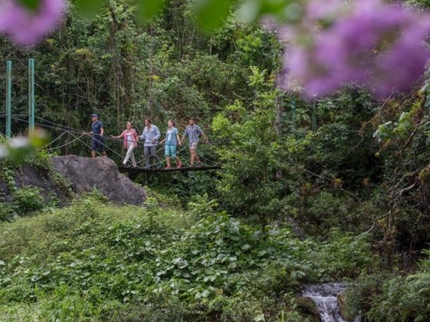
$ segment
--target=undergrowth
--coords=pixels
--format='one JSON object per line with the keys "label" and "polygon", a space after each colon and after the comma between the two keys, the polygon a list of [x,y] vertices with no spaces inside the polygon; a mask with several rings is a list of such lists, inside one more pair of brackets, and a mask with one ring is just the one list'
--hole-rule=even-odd
{"label": "undergrowth", "polygon": [[333,230],[329,241],[297,240],[287,227],[268,226],[264,235],[260,227],[244,224],[223,212],[216,212],[214,202],[202,197],[195,203],[190,203],[188,211],[162,206],[152,197],[144,207],[117,207],[108,203],[97,192],[84,198],[74,201],[70,207],[41,214],[30,218],[18,219],[11,223],[1,223],[0,231],[0,321],[236,321],[280,321],[280,315],[293,310],[289,305],[289,299],[297,293],[302,283],[314,283],[355,276],[373,263],[366,238],[354,238]]}

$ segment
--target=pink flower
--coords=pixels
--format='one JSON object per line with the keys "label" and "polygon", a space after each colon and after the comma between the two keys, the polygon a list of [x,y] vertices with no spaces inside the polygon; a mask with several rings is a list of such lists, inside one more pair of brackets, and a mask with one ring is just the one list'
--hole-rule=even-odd
{"label": "pink flower", "polygon": [[[296,27],[296,35],[290,29],[288,33],[284,33],[282,28],[279,29],[281,34],[290,36],[289,48],[285,57],[285,73],[281,86],[285,89],[297,89],[297,84],[301,85],[308,96],[323,95],[348,83],[352,82],[366,85],[373,90],[380,96],[390,95],[393,90],[403,91],[410,89],[423,74],[426,63],[430,57],[428,49],[423,43],[430,31],[430,16],[413,11],[399,5],[387,5],[377,0],[363,0],[347,6],[339,4],[339,10],[335,10],[336,0],[328,12],[321,9],[321,0],[309,0],[308,8],[314,8],[308,11],[309,17],[304,18],[301,26]],[[329,23],[319,28],[310,29],[313,17],[314,24],[323,19],[327,13]],[[303,41],[303,30],[307,31],[307,42]],[[333,19],[333,12],[337,12],[338,16]]]}
{"label": "pink flower", "polygon": [[43,38],[60,24],[62,18],[66,12],[67,4],[66,0],[40,0],[39,7],[33,11],[25,7],[16,0],[3,0],[0,4],[0,32],[9,35],[13,42],[21,46],[30,46],[35,44]]}

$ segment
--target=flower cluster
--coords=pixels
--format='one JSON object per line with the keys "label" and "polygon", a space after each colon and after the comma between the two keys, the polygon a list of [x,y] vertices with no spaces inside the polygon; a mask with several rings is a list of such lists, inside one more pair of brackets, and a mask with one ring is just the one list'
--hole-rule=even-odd
{"label": "flower cluster", "polygon": [[65,13],[67,6],[66,0],[40,0],[38,6],[34,11],[22,5],[19,0],[2,0],[0,3],[0,32],[9,35],[12,40],[18,45],[23,46],[29,46],[33,45],[39,41],[60,24],[61,20]]}
{"label": "flower cluster", "polygon": [[416,12],[399,5],[388,5],[379,0],[369,0],[355,1],[348,5],[341,1],[331,0],[329,6],[323,6],[323,0],[309,0],[304,10],[305,14],[300,24],[278,29],[280,37],[287,38],[289,43],[285,58],[285,66],[278,85],[287,90],[295,90],[302,87],[307,95],[312,96],[323,95],[338,88],[344,84],[352,82],[366,85],[382,97],[388,96],[394,91],[403,91],[408,89],[423,75],[425,66],[429,58],[428,48],[424,42],[430,30],[430,15]]}

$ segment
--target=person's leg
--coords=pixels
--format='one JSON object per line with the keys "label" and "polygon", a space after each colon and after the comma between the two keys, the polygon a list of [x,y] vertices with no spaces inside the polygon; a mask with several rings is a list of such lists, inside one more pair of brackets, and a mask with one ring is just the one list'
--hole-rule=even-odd
{"label": "person's leg", "polygon": [[124,166],[125,166],[130,158],[131,154],[133,153],[134,145],[130,144],[130,145],[127,150],[127,152],[125,158],[123,162]]}
{"label": "person's leg", "polygon": [[197,154],[195,149],[194,152],[194,159],[196,163],[197,164],[201,164],[201,162],[198,155]]}
{"label": "person's leg", "polygon": [[131,152],[130,155],[130,159],[131,157],[133,167],[136,167],[137,166],[134,153],[134,148],[136,147],[132,146]]}
{"label": "person's leg", "polygon": [[162,167],[161,161],[159,157],[157,156],[156,151],[156,146],[152,146],[151,149],[151,156],[155,158],[156,160],[158,170],[159,169]]}
{"label": "person's leg", "polygon": [[98,151],[104,156],[108,156],[107,155],[104,148],[104,141],[103,137],[100,137],[97,142],[98,147]]}
{"label": "person's leg", "polygon": [[156,153],[156,146],[152,146],[151,149],[151,156],[155,158],[157,161],[157,162],[161,162],[161,161],[157,154]]}
{"label": "person's leg", "polygon": [[171,151],[170,148],[171,148],[170,146],[166,144],[165,147],[165,152],[166,164],[166,168],[169,169],[170,169],[170,155]]}
{"label": "person's leg", "polygon": [[145,146],[144,149],[145,160],[146,168],[149,168],[150,166],[150,159],[151,151],[151,147],[147,146]]}
{"label": "person's leg", "polygon": [[190,143],[189,147],[190,157],[190,166],[194,166],[194,162],[195,156],[194,151],[194,147],[193,143]]}
{"label": "person's leg", "polygon": [[170,149],[170,153],[171,157],[176,159],[177,164],[177,168],[180,168],[181,167],[181,163],[179,159],[176,155],[176,152],[177,146],[171,146]]}
{"label": "person's leg", "polygon": [[93,138],[91,142],[91,157],[94,158],[96,157],[96,151],[97,147],[95,139]]}
{"label": "person's leg", "polygon": [[194,158],[195,162],[197,165],[201,165],[201,162],[197,153],[197,150],[198,142],[194,142],[194,146],[193,144],[194,150],[193,148],[194,152]]}
{"label": "person's leg", "polygon": [[191,164],[191,166],[193,166],[195,161],[198,164],[200,164],[200,161],[198,156],[196,152],[197,146],[197,142],[193,142],[190,146]]}

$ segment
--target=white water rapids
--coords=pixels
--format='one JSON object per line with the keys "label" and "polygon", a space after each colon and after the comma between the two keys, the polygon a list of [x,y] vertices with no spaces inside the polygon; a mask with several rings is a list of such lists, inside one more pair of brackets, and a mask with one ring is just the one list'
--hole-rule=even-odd
{"label": "white water rapids", "polygon": [[341,293],[346,289],[346,284],[342,283],[327,283],[329,284],[307,285],[305,286],[301,296],[307,297],[311,299],[316,303],[320,316],[321,322],[347,322],[343,318],[340,313],[337,296]]}

